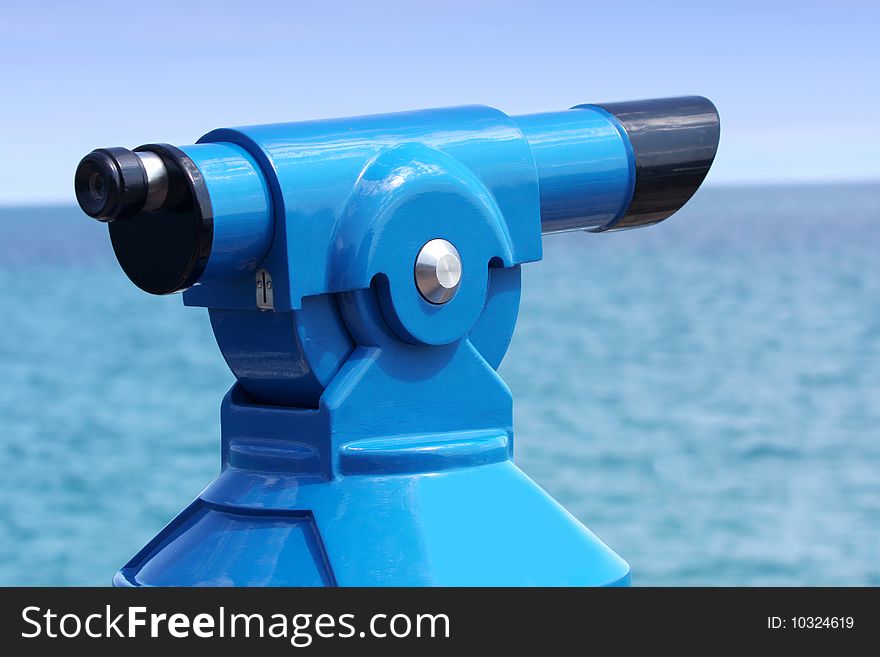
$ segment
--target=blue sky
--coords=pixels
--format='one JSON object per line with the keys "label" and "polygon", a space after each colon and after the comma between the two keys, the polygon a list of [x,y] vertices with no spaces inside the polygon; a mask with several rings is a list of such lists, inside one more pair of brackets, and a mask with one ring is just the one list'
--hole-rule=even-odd
{"label": "blue sky", "polygon": [[322,2],[164,2],[47,2],[33,1],[0,8],[0,182],[0,203],[72,202],[72,175],[78,159],[94,147],[162,141],[186,145],[215,127],[476,103],[491,105],[512,114],[560,109],[574,104],[698,93],[712,98],[722,114],[722,145],[709,179],[713,184],[880,180],[880,2],[837,0],[833,2],[589,2],[489,0]]}

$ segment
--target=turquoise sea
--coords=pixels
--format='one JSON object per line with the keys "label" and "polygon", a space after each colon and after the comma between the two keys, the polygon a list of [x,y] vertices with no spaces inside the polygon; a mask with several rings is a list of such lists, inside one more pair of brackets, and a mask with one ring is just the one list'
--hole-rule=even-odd
{"label": "turquoise sea", "polygon": [[[632,564],[635,585],[880,585],[880,185],[703,189],[681,213],[657,227],[611,235],[569,234],[545,239],[545,260],[525,267],[520,325],[501,371],[515,395],[518,464]],[[184,308],[179,297],[152,298],[131,286],[114,261],[105,230],[72,207],[0,208],[0,585],[101,585],[215,476],[219,463],[219,402],[233,380],[215,344],[204,309]]]}

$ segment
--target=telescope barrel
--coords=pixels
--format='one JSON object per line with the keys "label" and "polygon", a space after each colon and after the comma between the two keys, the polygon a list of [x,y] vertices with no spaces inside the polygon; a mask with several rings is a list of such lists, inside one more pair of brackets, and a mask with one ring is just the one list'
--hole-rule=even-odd
{"label": "telescope barrel", "polygon": [[[499,175],[530,182],[529,209],[519,203],[516,212],[531,213],[536,182],[542,234],[579,230],[598,232],[648,226],[669,217],[687,202],[705,178],[717,150],[720,133],[718,113],[710,101],[697,96],[595,105],[580,105],[569,110],[513,117],[479,106],[346,119],[213,131],[194,145],[177,147],[155,143],[130,150],[123,148],[100,148],[82,158],[75,175],[76,198],[86,214],[107,224],[116,256],[131,281],[154,295],[185,290],[199,283],[224,282],[253,275],[273,244],[276,217],[273,195],[281,201],[278,210],[296,217],[308,242],[328,232],[317,225],[332,226],[332,218],[365,168],[382,152],[405,143],[420,142],[440,149],[470,167],[494,161]],[[494,178],[490,185],[503,196],[511,182]],[[266,143],[255,143],[250,132]]]}
{"label": "telescope barrel", "polygon": [[542,233],[552,233],[579,230],[598,232],[633,228],[655,224],[671,216],[690,199],[704,179],[714,159],[720,136],[720,120],[715,106],[703,97],[691,96],[630,102],[577,106],[571,110],[515,117],[530,146],[537,165],[539,178]]}

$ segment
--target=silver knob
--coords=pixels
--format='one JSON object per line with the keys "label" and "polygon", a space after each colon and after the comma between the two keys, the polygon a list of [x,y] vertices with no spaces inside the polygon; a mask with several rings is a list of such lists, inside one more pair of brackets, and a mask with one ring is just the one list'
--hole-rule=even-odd
{"label": "silver knob", "polygon": [[456,248],[449,242],[443,239],[432,239],[425,244],[418,253],[415,264],[415,282],[420,293],[425,300],[433,304],[444,304],[453,298],[457,292],[461,282],[462,272],[462,264],[460,256]]}

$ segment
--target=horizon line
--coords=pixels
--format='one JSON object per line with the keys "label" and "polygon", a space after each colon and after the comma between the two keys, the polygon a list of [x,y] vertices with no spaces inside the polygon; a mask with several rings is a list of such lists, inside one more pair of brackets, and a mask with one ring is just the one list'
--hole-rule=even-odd
{"label": "horizon line", "polygon": [[[702,184],[700,190],[711,189],[770,188],[836,187],[845,186],[865,186],[880,185],[880,178],[872,177],[868,178],[860,178],[825,180],[816,179],[794,180],[743,180],[709,181]],[[0,208],[47,207],[77,207],[75,198],[72,193],[67,199],[58,197],[43,199],[0,199]]]}

